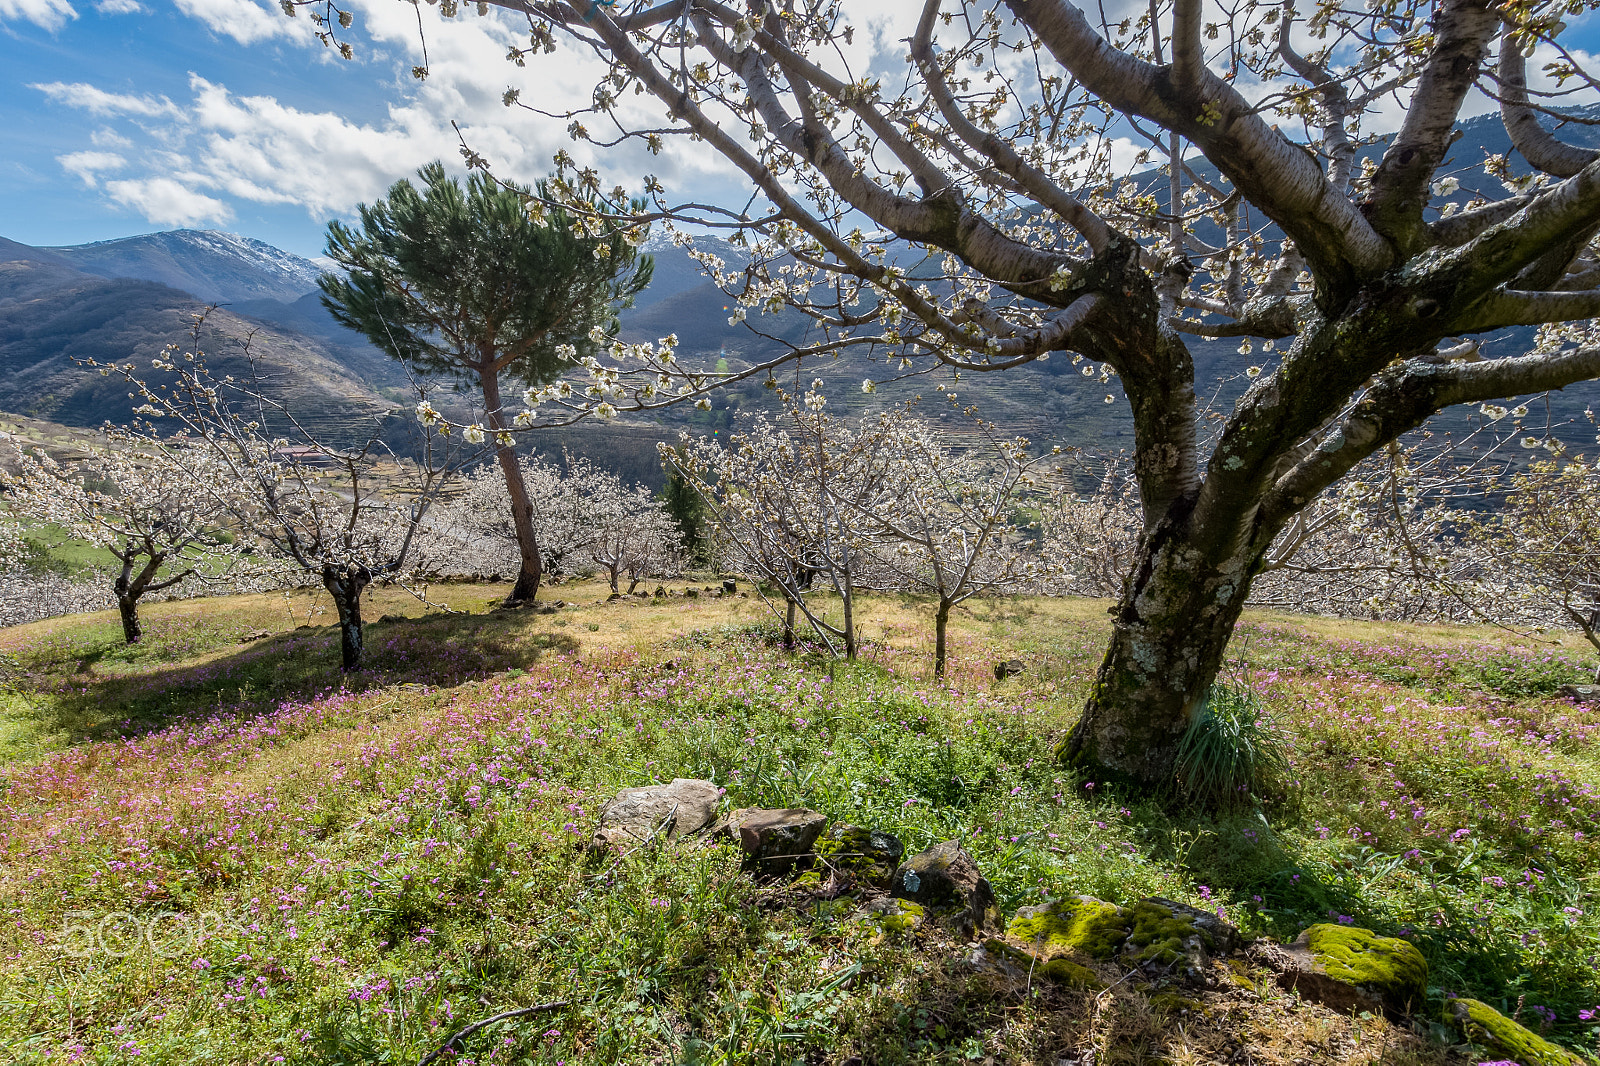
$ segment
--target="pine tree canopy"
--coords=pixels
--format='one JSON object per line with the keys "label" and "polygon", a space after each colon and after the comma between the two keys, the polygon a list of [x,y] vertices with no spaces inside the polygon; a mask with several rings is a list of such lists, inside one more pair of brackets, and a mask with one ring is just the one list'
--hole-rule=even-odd
{"label": "pine tree canopy", "polygon": [[651,280],[653,261],[638,252],[630,233],[578,220],[549,203],[543,181],[533,191],[474,172],[464,186],[435,161],[420,169],[421,189],[408,180],[398,181],[380,201],[359,207],[359,229],[334,221],[328,231],[327,254],[348,273],[322,276],[322,302],[340,323],[365,335],[378,347],[422,373],[476,378],[483,373],[506,373],[527,384],[545,383],[571,364],[557,352],[560,345],[573,345],[580,358],[596,347],[589,334],[596,326],[613,335],[617,315]]}

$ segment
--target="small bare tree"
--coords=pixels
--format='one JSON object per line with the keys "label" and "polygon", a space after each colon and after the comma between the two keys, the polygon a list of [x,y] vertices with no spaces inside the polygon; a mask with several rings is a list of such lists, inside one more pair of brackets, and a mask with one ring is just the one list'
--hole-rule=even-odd
{"label": "small bare tree", "polygon": [[1539,461],[1508,479],[1502,509],[1477,521],[1468,535],[1469,543],[1481,554],[1487,578],[1480,601],[1511,621],[1576,629],[1600,653],[1600,469],[1580,457]]}
{"label": "small bare tree", "polygon": [[[236,553],[233,537],[219,528],[240,505],[240,485],[208,449],[181,439],[163,441],[131,439],[112,429],[110,446],[96,449],[71,466],[62,464],[43,451],[28,451],[15,446],[14,506],[38,520],[58,524],[72,536],[109,551],[121,565],[112,582],[126,643],[137,643],[143,635],[137,607],[142,596],[173,587],[206,566]],[[190,482],[190,472],[207,480],[211,491],[197,493]]]}
{"label": "small bare tree", "polygon": [[[195,349],[186,353],[171,345],[153,366],[166,380],[152,383],[136,376],[131,363],[101,367],[126,378],[142,401],[124,438],[144,448],[160,445],[155,419],[178,429],[183,447],[170,451],[173,472],[186,491],[207,499],[253,542],[318,580],[330,594],[338,612],[343,670],[360,667],[364,645],[360,604],[363,592],[375,580],[401,579],[413,561],[414,541],[435,502],[455,477],[465,456],[443,433],[423,424],[412,456],[398,456],[383,442],[384,414],[377,417],[352,447],[341,447],[321,439],[263,391],[255,374],[243,382],[212,376],[197,342],[204,312],[194,316]],[[268,425],[283,427],[279,436],[267,436]]]}
{"label": "small bare tree", "polygon": [[[871,503],[880,493],[883,472],[875,450],[883,442],[838,423],[830,414],[818,380],[796,404],[784,393],[786,407],[780,423],[758,417],[747,429],[731,436],[726,447],[713,439],[681,437],[678,449],[661,446],[662,460],[680,472],[705,501],[733,565],[740,566],[776,588],[784,600],[784,646],[793,647],[795,615],[798,611],[829,650],[853,659],[858,651],[853,608],[859,568],[867,559]],[[834,625],[808,599],[822,589],[833,592],[840,600],[843,621]]]}
{"label": "small bare tree", "polygon": [[1027,439],[986,440],[983,446],[959,454],[943,443],[933,426],[900,412],[881,414],[874,424],[864,425],[857,436],[872,443],[867,449],[881,468],[869,481],[878,491],[861,514],[862,526],[874,536],[870,550],[898,576],[900,586],[930,594],[935,598],[935,675],[942,676],[946,670],[948,622],[952,608],[978,594],[1025,585],[1039,569],[1015,521],[1021,497],[1035,486],[1034,469],[1045,457],[1029,455]]}
{"label": "small bare tree", "polygon": [[605,570],[613,593],[620,592],[622,575],[628,578],[627,593],[632,594],[647,576],[666,574],[680,569],[683,552],[679,527],[660,502],[642,485],[626,490],[618,482],[609,506],[603,509],[597,534],[590,548],[590,558]]}

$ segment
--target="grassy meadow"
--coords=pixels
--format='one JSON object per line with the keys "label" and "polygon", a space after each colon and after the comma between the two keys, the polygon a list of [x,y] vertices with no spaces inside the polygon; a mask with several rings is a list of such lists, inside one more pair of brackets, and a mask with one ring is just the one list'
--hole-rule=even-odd
{"label": "grassy meadow", "polygon": [[[1005,985],[965,964],[968,946],[932,929],[899,937],[855,916],[856,904],[752,881],[729,846],[656,842],[621,856],[585,852],[598,807],[618,788],[692,776],[716,781],[728,806],[802,806],[900,835],[909,853],[959,837],[1010,912],[1042,897],[1084,893],[1120,903],[1155,894],[1220,911],[1248,935],[1289,939],[1312,922],[1348,922],[1412,940],[1430,962],[1430,1012],[1452,993],[1479,997],[1575,1051],[1600,1049],[1600,710],[1555,697],[1559,685],[1587,680],[1591,659],[1575,640],[1549,645],[1497,631],[1249,615],[1231,647],[1230,681],[1256,691],[1289,745],[1292,781],[1263,805],[1227,815],[1183,814],[1063,771],[1049,751],[1079,709],[1108,628],[1105,602],[1016,598],[975,601],[953,621],[951,675],[932,679],[930,610],[909,597],[866,600],[862,660],[850,665],[780,649],[773,620],[754,596],[605,601],[601,584],[548,589],[573,605],[551,613],[493,610],[506,587],[447,585],[431,592],[461,614],[428,609],[395,588],[370,592],[367,667],[342,677],[329,605],[308,592],[149,604],[145,643],[125,648],[114,613],[74,616],[0,631],[0,1061],[23,1063],[418,1063],[464,1026],[519,1007],[553,1006],[478,1029],[442,1061],[482,1063],[1413,1063],[1480,1062],[1442,1026],[1345,1015],[1300,1000],[1240,959],[1212,990],[1157,988],[1132,979],[1097,993]],[[1021,676],[996,682],[991,664],[1014,657],[1027,664]]]}

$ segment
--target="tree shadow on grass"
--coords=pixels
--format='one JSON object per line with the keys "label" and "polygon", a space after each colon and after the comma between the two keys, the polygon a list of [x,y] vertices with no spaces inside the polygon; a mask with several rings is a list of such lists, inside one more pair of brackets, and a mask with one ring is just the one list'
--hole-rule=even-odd
{"label": "tree shadow on grass", "polygon": [[[379,621],[365,626],[366,648],[363,668],[345,674],[339,670],[340,638],[337,626],[304,627],[252,641],[199,664],[163,666],[134,673],[99,675],[85,669],[60,678],[43,704],[41,728],[78,742],[145,734],[183,720],[227,714],[238,718],[263,713],[285,702],[310,699],[334,690],[358,693],[404,683],[446,688],[510,669],[529,668],[546,655],[576,654],[579,642],[565,633],[529,632],[525,620],[510,614],[493,613],[486,615],[435,615]],[[106,652],[78,658],[93,665]]]}
{"label": "tree shadow on grass", "polygon": [[[1354,848],[1330,870],[1325,863],[1307,863],[1295,847],[1252,812],[1229,815],[1150,815],[1144,822],[1146,845],[1155,860],[1186,869],[1197,884],[1225,888],[1237,899],[1247,900],[1257,926],[1286,943],[1312,924],[1329,923],[1353,925],[1415,943],[1429,962],[1429,985],[1505,1005],[1515,1001],[1523,975],[1519,955],[1507,945],[1472,932],[1481,921],[1469,898],[1446,890],[1429,894],[1427,915],[1395,916],[1396,895],[1382,887],[1388,877],[1422,880],[1404,856],[1385,855],[1370,848]],[[1414,884],[1404,895],[1414,912],[1419,889]]]}

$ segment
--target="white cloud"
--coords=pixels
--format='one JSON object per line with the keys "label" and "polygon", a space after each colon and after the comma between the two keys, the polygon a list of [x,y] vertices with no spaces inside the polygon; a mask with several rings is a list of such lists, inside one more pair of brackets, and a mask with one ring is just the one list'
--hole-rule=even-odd
{"label": "white cloud", "polygon": [[181,118],[183,112],[165,97],[139,96],[106,92],[86,83],[69,83],[55,82],[35,84],[28,86],[44,93],[55,102],[101,116],[117,116]]}
{"label": "white cloud", "polygon": [[0,0],[0,22],[18,20],[31,22],[46,30],[56,31],[70,19],[77,19],[77,13],[67,0]]}
{"label": "white cloud", "polygon": [[310,39],[313,33],[309,19],[288,17],[275,5],[268,7],[246,0],[175,0],[180,11],[202,22],[216,34],[231,37],[240,44],[247,45],[275,38],[295,38]]}
{"label": "white cloud", "polygon": [[100,14],[109,16],[146,13],[147,9],[137,0],[100,0],[96,5],[96,9]]}
{"label": "white cloud", "polygon": [[83,151],[60,156],[57,160],[68,172],[75,175],[89,187],[94,189],[98,184],[98,173],[105,171],[113,171],[123,169],[126,165],[126,159],[117,153],[97,151]]}
{"label": "white cloud", "polygon": [[114,201],[137,210],[150,222],[158,225],[184,227],[212,223],[225,223],[234,216],[232,210],[222,201],[203,194],[171,178],[158,177],[136,180],[109,181],[105,187]]}
{"label": "white cloud", "polygon": [[[165,96],[118,94],[78,82],[34,85],[54,102],[113,120],[93,135],[94,146],[132,161],[113,183],[86,163],[71,171],[84,181],[97,181],[116,202],[144,212],[152,224],[189,223],[230,213],[229,204],[299,205],[317,221],[346,214],[437,158],[461,172],[457,123],[468,145],[489,160],[497,176],[527,183],[548,174],[554,152],[565,148],[583,165],[596,165],[606,183],[637,188],[642,174],[656,174],[666,185],[700,193],[708,182],[736,188],[725,160],[682,137],[669,138],[663,155],[651,157],[637,141],[610,150],[568,140],[565,121],[501,103],[507,87],[519,87],[525,100],[551,112],[585,105],[606,68],[594,56],[569,47],[532,58],[523,70],[505,60],[509,47],[526,43],[526,28],[502,12],[442,20],[435,7],[421,7],[431,76],[419,83],[408,76],[412,66],[423,62],[416,7],[387,0],[350,0],[361,36],[356,62],[348,64],[313,39],[307,39],[300,57],[321,67],[317,78],[381,85],[389,102],[376,111],[310,110],[267,95],[238,94],[224,84],[191,74],[191,98],[174,102]],[[629,96],[619,102],[619,118],[632,129],[667,126],[653,98]],[[215,30],[240,41],[278,32],[262,27],[232,31],[209,5],[202,14],[195,0],[178,0]],[[292,20],[241,0],[229,0],[289,28],[307,29],[307,19]],[[605,120],[589,119],[588,124],[601,135]]]}
{"label": "white cloud", "polygon": [[111,149],[123,149],[132,148],[134,143],[131,139],[118,133],[109,127],[102,127],[91,134],[90,141],[95,147]]}

